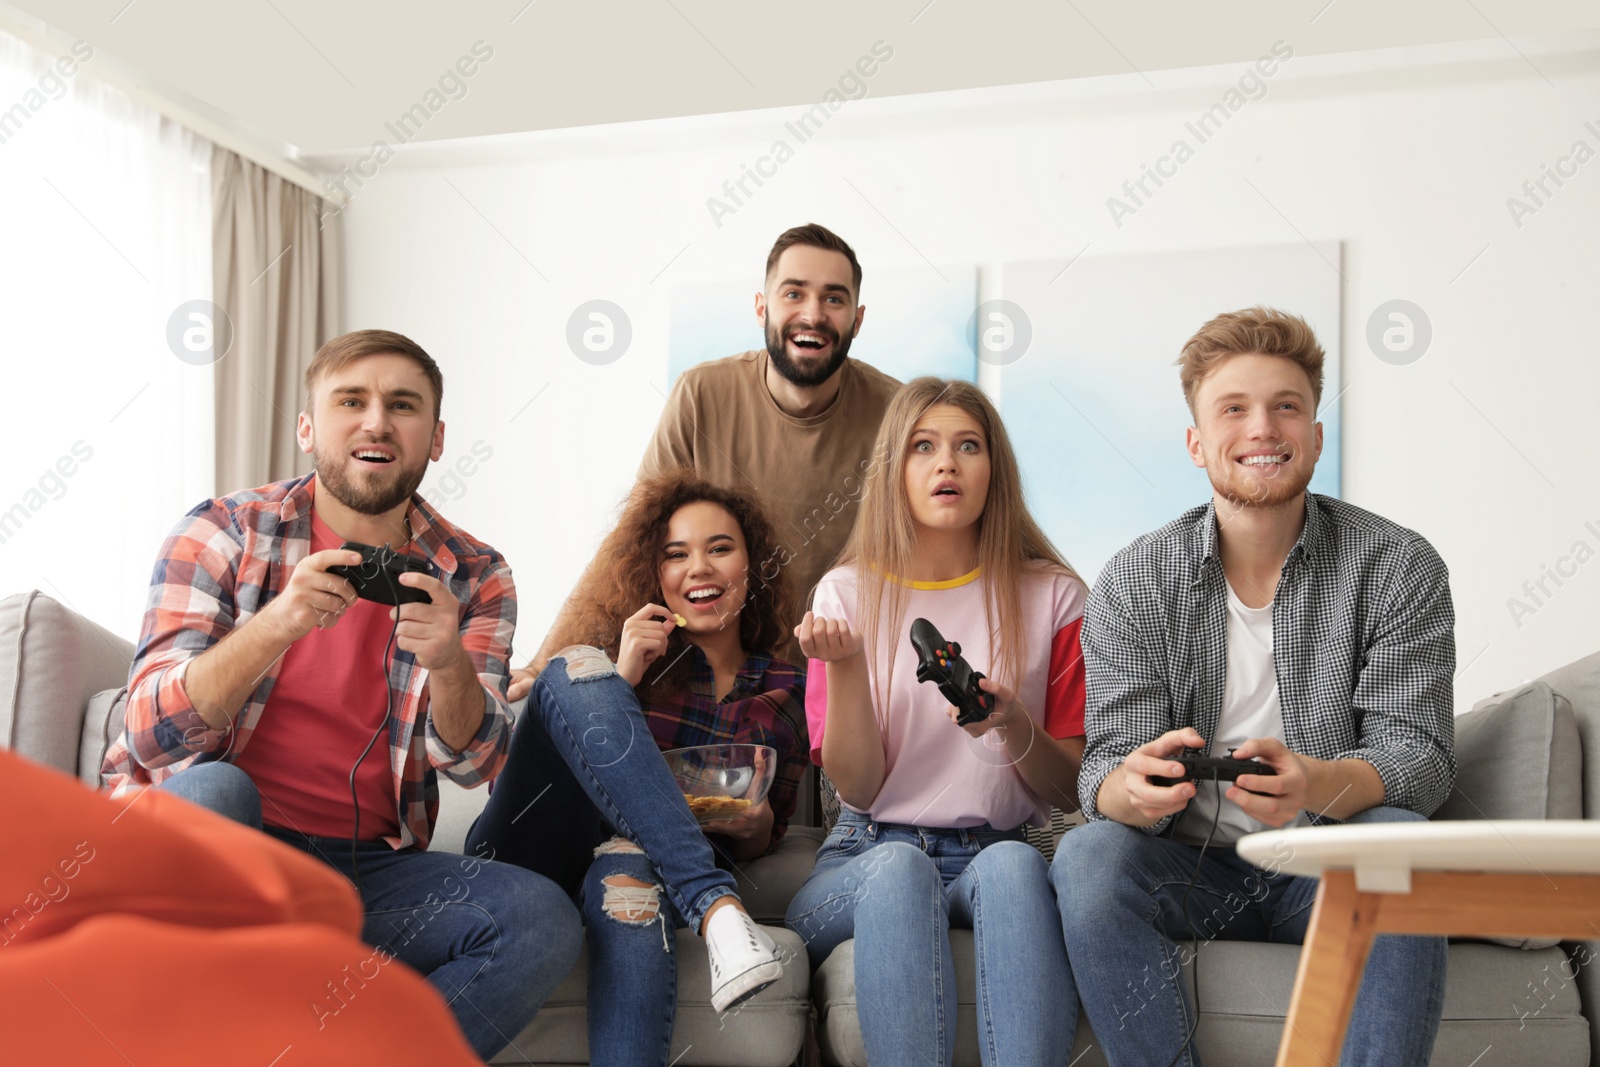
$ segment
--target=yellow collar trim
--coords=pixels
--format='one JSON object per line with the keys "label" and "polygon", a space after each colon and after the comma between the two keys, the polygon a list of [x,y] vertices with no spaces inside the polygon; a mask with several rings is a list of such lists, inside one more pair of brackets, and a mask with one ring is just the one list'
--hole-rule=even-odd
{"label": "yellow collar trim", "polygon": [[918,590],[941,590],[955,588],[969,584],[980,577],[982,569],[981,565],[965,575],[953,579],[940,581],[909,581],[903,580],[893,575],[886,575],[887,579],[907,588]]}

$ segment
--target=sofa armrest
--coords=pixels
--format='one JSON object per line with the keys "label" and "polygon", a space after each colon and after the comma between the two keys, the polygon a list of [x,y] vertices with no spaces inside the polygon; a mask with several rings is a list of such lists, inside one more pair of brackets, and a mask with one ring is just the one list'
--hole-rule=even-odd
{"label": "sofa armrest", "polygon": [[98,767],[80,768],[80,754],[86,709],[95,693],[123,685],[127,681],[134,645],[35,590],[0,600],[0,746],[69,774],[98,773]]}

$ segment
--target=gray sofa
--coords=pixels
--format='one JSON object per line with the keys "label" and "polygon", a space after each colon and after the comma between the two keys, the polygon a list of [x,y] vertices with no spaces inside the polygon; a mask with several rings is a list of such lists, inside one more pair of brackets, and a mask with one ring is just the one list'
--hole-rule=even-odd
{"label": "gray sofa", "polygon": [[[1456,789],[1437,818],[1600,818],[1600,658],[1598,654],[1485,701],[1457,722],[1460,769]],[[1524,948],[1459,941],[1452,944],[1443,1023],[1433,1062],[1438,1065],[1507,1063],[1561,1066],[1600,1063],[1600,943]],[[41,594],[31,593],[0,600],[0,744],[95,783],[106,740],[117,727],[114,700],[125,679],[132,646]],[[784,980],[721,1020],[709,1010],[704,952],[694,936],[679,932],[682,985],[673,1054],[677,1064],[786,1065],[801,1059],[811,1006],[815,1005],[815,1048],[824,1064],[865,1064],[854,999],[851,943],[841,947],[810,977],[802,963],[788,968]],[[1299,953],[1295,946],[1215,942],[1196,953],[1203,1016],[1196,1040],[1208,1064],[1272,1064]],[[574,1064],[587,1062],[582,961],[532,1024],[494,1063]],[[740,888],[754,915],[771,928],[779,926],[789,898],[807,874],[821,831],[796,826],[778,854],[749,864],[740,873]],[[956,1063],[976,1065],[971,933],[957,930],[953,935],[961,1008]],[[484,794],[445,786],[435,848],[458,848]],[[1087,1021],[1080,1022],[1073,1067],[1105,1063]],[[794,935],[777,928],[773,935],[801,960],[804,952]]]}

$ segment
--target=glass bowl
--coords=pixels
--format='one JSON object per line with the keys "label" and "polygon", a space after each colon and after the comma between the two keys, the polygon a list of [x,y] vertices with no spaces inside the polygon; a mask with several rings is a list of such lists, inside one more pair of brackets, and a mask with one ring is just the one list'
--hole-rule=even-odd
{"label": "glass bowl", "polygon": [[738,817],[765,798],[775,776],[777,755],[774,749],[765,745],[735,744],[697,746],[666,751],[663,755],[692,812],[701,824]]}

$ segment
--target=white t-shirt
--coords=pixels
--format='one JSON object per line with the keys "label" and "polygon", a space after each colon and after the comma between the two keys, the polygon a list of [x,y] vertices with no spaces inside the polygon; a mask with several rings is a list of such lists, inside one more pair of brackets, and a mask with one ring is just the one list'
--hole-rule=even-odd
{"label": "white t-shirt", "polygon": [[[1227,590],[1226,671],[1224,698],[1216,733],[1205,754],[1224,757],[1251,738],[1285,738],[1273,654],[1272,603],[1257,609],[1243,604],[1230,585]],[[1236,804],[1222,796],[1230,784],[1225,782],[1197,782],[1197,793],[1173,833],[1178,840],[1198,845],[1204,842],[1220,802],[1221,810],[1212,844],[1235,842],[1244,835],[1273,828],[1249,816]],[[1303,812],[1289,826],[1310,824]]]}
{"label": "white t-shirt", "polygon": [[[877,821],[942,828],[992,827],[1009,830],[1028,820],[1043,824],[1050,805],[1029,792],[994,733],[974,739],[947,717],[949,702],[934,683],[916,681],[917,654],[909,639],[912,620],[927,618],[945,639],[960,645],[961,653],[973,670],[990,675],[992,649],[984,605],[990,591],[978,570],[948,582],[909,582],[900,633],[892,636],[898,649],[885,691],[887,706],[875,708],[885,748],[886,778],[868,814]],[[1040,564],[1025,574],[1020,602],[1028,645],[1016,691],[1024,707],[1051,737],[1062,738],[1084,736],[1085,677],[1079,635],[1086,588],[1079,579]],[[858,611],[857,572],[853,566],[831,570],[816,587],[812,611],[819,617],[847,620],[857,633],[865,633]],[[806,704],[813,761],[820,765],[828,704],[826,663],[814,659],[809,663]],[[886,647],[868,665],[870,691],[876,700],[877,679],[890,670]],[[886,645],[892,635],[880,633],[880,643]],[[887,596],[880,610],[887,615]]]}

